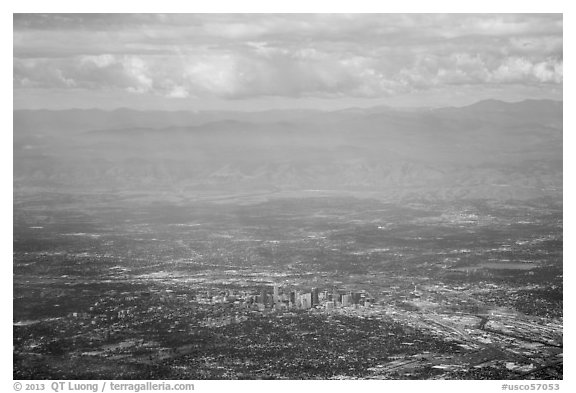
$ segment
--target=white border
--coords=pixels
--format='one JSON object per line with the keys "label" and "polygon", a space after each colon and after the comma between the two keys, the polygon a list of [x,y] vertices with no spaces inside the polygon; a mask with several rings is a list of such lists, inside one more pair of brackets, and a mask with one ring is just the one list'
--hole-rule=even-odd
{"label": "white border", "polygon": [[[564,381],[560,381],[562,392],[575,391],[574,362],[574,340],[571,336],[574,326],[574,321],[571,300],[575,294],[570,282],[574,280],[573,258],[574,254],[573,228],[574,210],[571,203],[573,199],[574,160],[570,153],[573,146],[574,120],[572,113],[573,78],[571,73],[574,67],[571,39],[574,35],[574,16],[567,0],[527,1],[520,2],[496,0],[485,0],[473,3],[451,0],[386,2],[361,0],[330,2],[303,0],[294,0],[280,3],[261,0],[226,1],[216,0],[205,2],[174,0],[150,1],[146,3],[105,0],[94,2],[78,2],[58,0],[33,0],[19,1],[11,0],[3,3],[3,12],[0,17],[4,54],[12,49],[12,13],[59,12],[196,12],[327,12],[331,13],[354,12],[523,12],[564,13],[565,65],[564,69],[569,71],[564,75],[564,102],[567,109],[564,114],[564,216],[565,249],[564,253],[565,299],[567,303],[564,316],[565,346]],[[3,120],[1,165],[2,177],[6,188],[2,202],[2,249],[3,260],[0,273],[4,279],[1,296],[5,301],[2,311],[0,350],[2,354],[2,376],[0,386],[7,392],[13,391],[11,338],[12,334],[12,193],[8,191],[12,182],[12,81],[8,79],[11,74],[10,63],[6,60],[2,65]],[[333,392],[348,392],[356,389],[379,392],[406,390],[440,392],[490,392],[501,391],[501,383],[497,381],[298,381],[284,382],[259,381],[196,381],[196,391],[245,390],[254,392],[275,390],[288,391],[301,390],[306,391],[328,389]],[[529,382],[517,381],[522,385]]]}

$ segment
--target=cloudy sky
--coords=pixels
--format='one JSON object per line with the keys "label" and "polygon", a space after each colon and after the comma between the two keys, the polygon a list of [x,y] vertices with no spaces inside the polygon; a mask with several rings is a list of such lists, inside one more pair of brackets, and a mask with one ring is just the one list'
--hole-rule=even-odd
{"label": "cloudy sky", "polygon": [[234,109],[245,110],[296,107],[331,109],[369,105],[420,106],[462,105],[488,98],[515,101],[530,98],[562,99],[563,65],[563,15],[464,14],[317,14],[146,14],[142,15],[108,14],[56,15],[14,14],[14,108],[129,107],[143,109]]}

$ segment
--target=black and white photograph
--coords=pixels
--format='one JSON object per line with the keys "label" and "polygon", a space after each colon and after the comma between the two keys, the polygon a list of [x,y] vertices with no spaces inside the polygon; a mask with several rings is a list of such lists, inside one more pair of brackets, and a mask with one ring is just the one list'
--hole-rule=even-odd
{"label": "black and white photograph", "polygon": [[13,13],[12,210],[12,379],[29,391],[26,381],[69,381],[62,392],[86,390],[93,385],[73,381],[109,381],[105,389],[131,390],[113,381],[179,381],[180,390],[200,390],[201,380],[395,380],[510,381],[501,390],[517,390],[512,383],[558,391],[563,380],[563,13],[193,13]]}

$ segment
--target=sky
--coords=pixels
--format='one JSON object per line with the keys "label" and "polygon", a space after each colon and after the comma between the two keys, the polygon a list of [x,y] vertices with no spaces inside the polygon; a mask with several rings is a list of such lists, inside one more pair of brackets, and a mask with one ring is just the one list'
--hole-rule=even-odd
{"label": "sky", "polygon": [[13,22],[13,84],[15,109],[118,108],[177,110],[260,110],[284,108],[335,109],[381,105],[404,107],[430,107],[466,105],[484,99],[515,101],[526,99],[562,99],[563,67],[563,20],[561,14],[44,14],[15,14]]}

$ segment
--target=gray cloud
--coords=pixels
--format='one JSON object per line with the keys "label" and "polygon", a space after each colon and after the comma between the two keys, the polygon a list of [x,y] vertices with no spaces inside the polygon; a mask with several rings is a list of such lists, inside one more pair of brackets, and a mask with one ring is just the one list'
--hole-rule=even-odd
{"label": "gray cloud", "polygon": [[415,14],[371,15],[232,15],[228,14],[208,15],[14,15],[14,85],[16,89],[36,88],[119,89],[137,94],[152,94],[174,98],[201,97],[239,98],[265,96],[308,97],[379,97],[446,86],[471,85],[560,85],[563,79],[562,15],[421,15]]}

